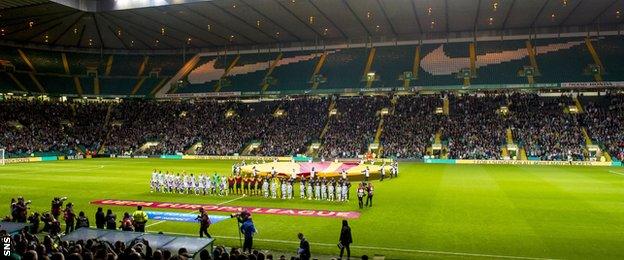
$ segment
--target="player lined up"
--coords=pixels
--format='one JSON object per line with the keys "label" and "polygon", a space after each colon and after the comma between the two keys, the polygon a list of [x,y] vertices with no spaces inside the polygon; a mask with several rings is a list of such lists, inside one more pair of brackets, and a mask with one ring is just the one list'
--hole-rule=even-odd
{"label": "player lined up", "polygon": [[216,195],[223,196],[228,195],[228,186],[226,178],[215,173],[213,176],[202,174],[197,177],[192,174],[180,173],[175,174],[167,172],[163,173],[160,171],[154,170],[150,180],[150,192],[173,193],[203,195]]}

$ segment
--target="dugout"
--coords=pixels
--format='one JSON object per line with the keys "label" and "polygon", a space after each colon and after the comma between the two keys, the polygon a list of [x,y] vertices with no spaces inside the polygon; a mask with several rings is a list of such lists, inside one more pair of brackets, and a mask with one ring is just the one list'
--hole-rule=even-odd
{"label": "dugout", "polygon": [[199,252],[204,249],[206,249],[210,252],[212,252],[214,239],[185,236],[147,233],[134,232],[117,230],[109,230],[89,228],[80,228],[60,238],[63,241],[71,241],[95,239],[113,244],[118,240],[127,244],[139,239],[144,239],[148,241],[153,250],[161,249],[162,250],[167,249],[176,254],[179,248],[184,247],[192,257],[194,259],[199,259]]}

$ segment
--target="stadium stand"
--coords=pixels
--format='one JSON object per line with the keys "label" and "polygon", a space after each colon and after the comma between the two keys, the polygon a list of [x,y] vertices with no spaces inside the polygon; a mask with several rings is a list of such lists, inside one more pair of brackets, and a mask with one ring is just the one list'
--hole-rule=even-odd
{"label": "stadium stand", "polygon": [[337,114],[330,118],[328,131],[323,137],[320,155],[326,158],[345,157],[353,158],[365,153],[367,147],[373,140],[379,120],[379,113],[381,109],[389,107],[389,98],[386,96],[364,96],[366,97],[342,98],[337,100],[336,103]]}
{"label": "stadium stand", "polygon": [[400,96],[394,110],[389,117],[387,117],[384,130],[382,134],[382,142],[384,154],[389,157],[416,159],[421,159],[428,154],[427,150],[434,141],[434,135],[446,116],[435,113],[436,108],[442,106],[442,98],[438,95],[424,95],[420,96]]}
{"label": "stadium stand", "polygon": [[599,145],[601,149],[608,152],[611,158],[621,161],[624,159],[624,138],[622,120],[624,116],[621,114],[624,98],[621,94],[615,94],[598,97],[584,98],[584,107],[585,113],[583,114],[584,123],[587,127],[588,132],[595,144]]}

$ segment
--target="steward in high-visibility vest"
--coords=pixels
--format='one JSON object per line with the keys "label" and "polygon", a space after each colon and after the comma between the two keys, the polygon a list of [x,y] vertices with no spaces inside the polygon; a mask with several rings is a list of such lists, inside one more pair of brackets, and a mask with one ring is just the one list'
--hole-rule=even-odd
{"label": "steward in high-visibility vest", "polygon": [[145,232],[145,225],[148,220],[148,218],[147,214],[143,211],[142,210],[142,206],[138,206],[136,211],[132,214],[133,224],[134,227],[136,232]]}

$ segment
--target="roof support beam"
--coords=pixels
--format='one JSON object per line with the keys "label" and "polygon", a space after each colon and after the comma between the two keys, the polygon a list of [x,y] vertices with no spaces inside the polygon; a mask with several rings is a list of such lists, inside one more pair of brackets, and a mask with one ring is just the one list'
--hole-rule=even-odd
{"label": "roof support beam", "polygon": [[[126,30],[126,33],[131,37],[136,39],[137,41],[146,46],[150,49],[154,49],[152,47],[153,45],[144,41],[143,41],[141,37],[137,37],[136,35],[131,33],[130,30]],[[108,19],[109,22],[118,28],[124,28],[118,25],[115,21],[114,23],[114,19]],[[147,35],[144,30],[138,30],[143,36],[147,36],[149,38],[153,38],[153,36]],[[162,43],[170,47],[172,46],[170,45],[165,42]],[[103,12],[102,16],[106,16]]]}
{"label": "roof support beam", "polygon": [[473,24],[473,35],[476,39],[476,33],[478,29],[478,24],[480,16],[481,2],[481,0],[478,0],[477,8],[475,18]]}
{"label": "roof support beam", "polygon": [[416,21],[419,31],[419,33],[423,34],[423,29],[420,22],[416,6],[414,1],[416,1],[417,0],[412,0],[411,3],[412,11]]}
{"label": "roof support beam", "polygon": [[516,2],[516,0],[512,0],[509,8],[506,13],[504,20],[502,24],[502,28],[500,29],[504,30],[506,29],[508,20],[512,11],[515,6]]}
{"label": "roof support beam", "polygon": [[345,32],[339,27],[337,25],[334,21],[330,19],[328,15],[327,15],[315,4],[310,0],[308,0],[309,3],[328,21],[329,21],[332,26],[337,29],[344,39],[348,39],[349,38]]}
{"label": "roof support beam", "polygon": [[559,24],[559,26],[563,26],[568,20],[571,17],[573,17],[574,13],[581,4],[582,4],[583,0],[579,0],[577,3],[567,15]]}
{"label": "roof support beam", "polygon": [[532,21],[532,22],[529,28],[532,29],[534,29],[537,21],[545,9],[549,1],[548,0],[544,0],[544,2],[543,4],[536,15]]}
{"label": "roof support beam", "polygon": [[600,18],[601,17],[611,8],[620,1],[618,0],[613,0],[610,4],[601,11],[598,15],[593,18],[591,22],[594,23],[596,23]]}
{"label": "roof support beam", "polygon": [[210,4],[222,12],[232,17],[250,27],[255,29],[264,35],[272,39],[276,41],[274,42],[279,42],[279,39],[274,35],[266,33],[266,32],[259,28],[250,24],[250,23],[236,15],[229,11],[216,4],[212,3]]}
{"label": "roof support beam", "polygon": [[447,31],[445,31],[447,38],[450,31],[449,18],[449,11],[448,0],[446,0],[444,1],[445,7],[445,20],[446,20],[445,24],[446,30]]}
{"label": "roof support beam", "polygon": [[239,0],[246,5],[255,12],[257,13],[265,19],[269,21],[278,27],[282,30],[287,33],[293,37],[298,41],[302,41],[302,39],[294,33],[291,31],[282,26],[278,23],[255,8],[243,0]]}
{"label": "roof support beam", "polygon": [[229,31],[230,31],[239,36],[240,36],[250,42],[256,44],[258,44],[258,42],[251,39],[244,34],[237,31],[233,29],[228,26],[210,18],[202,13],[197,11],[192,8],[191,8],[186,5],[180,5],[185,8],[186,8],[186,10],[195,14],[209,21],[210,23],[220,27],[224,28]]}
{"label": "roof support beam", "polygon": [[367,37],[371,37],[372,36],[370,32],[366,26],[364,24],[359,17],[359,16],[356,15],[354,11],[351,7],[346,0],[342,0],[342,1],[346,6],[347,8],[353,16],[355,18],[365,31],[367,35]]}
{"label": "roof support beam", "polygon": [[106,48],[106,47],[103,40],[100,28],[98,23],[97,18],[95,13],[92,13],[92,18],[94,22],[94,26],[95,26],[99,42],[100,42],[100,47],[102,48]]}
{"label": "roof support beam", "polygon": [[381,10],[384,17],[384,18],[390,27],[392,33],[394,37],[397,37],[397,33],[394,26],[391,22],[387,14],[384,6],[381,2],[380,0],[376,0],[376,1],[378,5]]}
{"label": "roof support beam", "polygon": [[[149,38],[153,38],[155,40],[162,36],[161,34],[154,35],[150,35],[146,33],[149,32],[153,32],[153,31],[146,27],[128,20],[127,19],[116,16],[110,13],[106,13],[110,21],[111,20],[113,20],[111,18],[119,20],[127,24],[126,29],[130,27],[134,27],[137,31],[141,32],[141,34],[145,35]],[[183,46],[184,43],[185,42],[177,38],[165,34],[165,38],[166,37],[180,44],[178,47]],[[168,46],[169,48],[173,48],[173,45],[170,44],[164,41],[160,41],[160,44],[161,43]],[[105,13],[102,13],[103,16]]]}
{"label": "roof support beam", "polygon": [[317,37],[323,38],[323,36],[316,30],[314,28],[304,21],[299,17],[292,12],[292,11],[279,1],[277,0],[273,0],[273,1],[290,14],[302,24],[308,28],[311,31],[315,33]]}
{"label": "roof support beam", "polygon": [[71,24],[65,28],[63,32],[56,37],[51,43],[53,45],[54,45],[69,31],[72,27],[76,26],[79,21],[84,17],[86,13],[81,13],[83,14],[79,15],[77,19]]}

